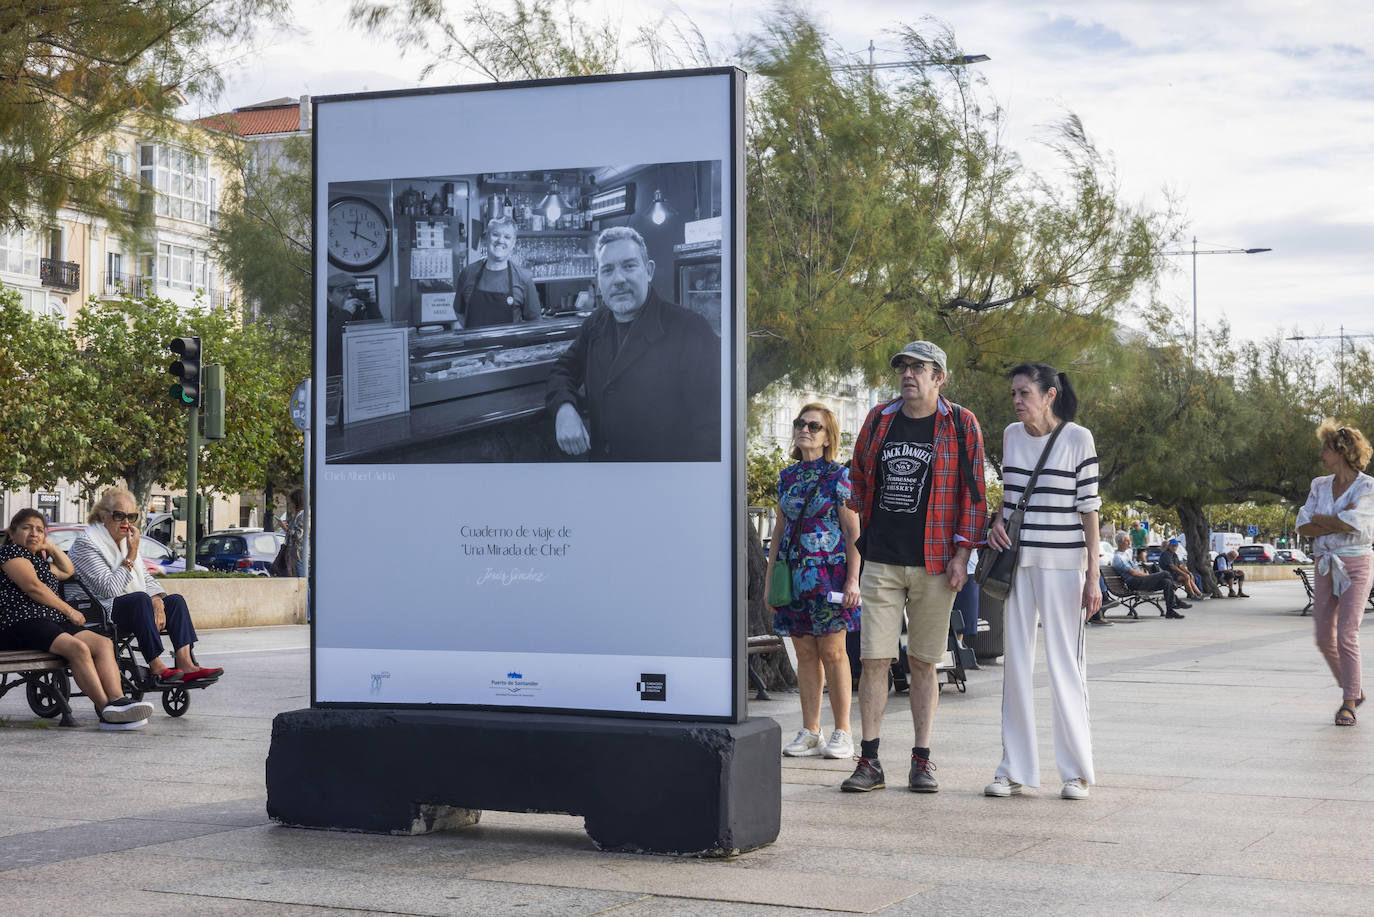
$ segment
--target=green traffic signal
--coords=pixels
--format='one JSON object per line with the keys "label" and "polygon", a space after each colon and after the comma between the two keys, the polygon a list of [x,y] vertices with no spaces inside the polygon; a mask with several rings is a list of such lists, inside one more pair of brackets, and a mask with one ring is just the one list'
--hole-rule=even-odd
{"label": "green traffic signal", "polygon": [[197,337],[182,337],[171,340],[168,344],[169,350],[179,358],[169,365],[168,372],[179,380],[178,384],[171,387],[169,393],[174,401],[181,405],[190,407],[198,405],[200,399],[201,353],[201,339]]}
{"label": "green traffic signal", "polygon": [[194,406],[196,402],[194,398],[186,394],[181,384],[170,386],[169,391],[172,400],[183,406]]}

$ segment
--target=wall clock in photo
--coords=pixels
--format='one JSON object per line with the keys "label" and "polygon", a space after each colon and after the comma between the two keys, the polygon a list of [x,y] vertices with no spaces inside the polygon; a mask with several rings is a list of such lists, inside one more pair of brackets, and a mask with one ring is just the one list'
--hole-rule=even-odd
{"label": "wall clock in photo", "polygon": [[381,208],[366,199],[351,196],[338,198],[329,205],[327,227],[328,258],[334,265],[351,270],[362,270],[374,267],[384,259],[389,249],[390,235],[389,221]]}

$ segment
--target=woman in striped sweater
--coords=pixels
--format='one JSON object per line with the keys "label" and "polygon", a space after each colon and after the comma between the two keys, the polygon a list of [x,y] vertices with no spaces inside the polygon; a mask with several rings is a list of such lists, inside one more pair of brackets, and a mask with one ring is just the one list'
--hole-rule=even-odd
{"label": "woman in striped sweater", "polygon": [[1092,432],[1074,423],[1078,400],[1066,375],[1043,363],[1024,363],[1010,370],[1011,394],[1018,421],[1004,432],[1003,464],[1004,504],[989,532],[989,543],[1000,548],[1011,545],[1004,523],[1022,494],[1053,432],[1062,425],[1030,495],[1020,535],[1019,566],[1004,609],[1005,645],[1002,717],[1003,755],[993,782],[984,789],[988,796],[1011,796],[1040,783],[1032,688],[1037,616],[1042,620],[1050,680],[1055,754],[1065,799],[1086,799],[1094,779],[1084,658],[1084,622],[1101,608],[1101,595],[1094,556],[1099,539],[1098,461]]}

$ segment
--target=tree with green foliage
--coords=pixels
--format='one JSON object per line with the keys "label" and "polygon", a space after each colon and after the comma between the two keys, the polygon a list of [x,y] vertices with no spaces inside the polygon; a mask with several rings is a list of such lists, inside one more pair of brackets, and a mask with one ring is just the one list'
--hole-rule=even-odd
{"label": "tree with green foliage", "polygon": [[23,307],[17,290],[0,288],[0,444],[0,488],[53,487],[62,475],[61,459],[86,447],[84,405],[68,393],[81,390],[89,381],[80,362],[73,337],[50,317],[34,315]]}
{"label": "tree with green foliage", "polygon": [[247,141],[228,132],[219,134],[215,145],[220,161],[228,166],[219,223],[215,233],[216,251],[223,266],[242,295],[243,302],[251,304],[257,318],[285,333],[308,339],[311,330],[312,226],[311,146],[306,138],[294,137],[278,142]]}
{"label": "tree with green foliage", "polygon": [[7,451],[0,468],[0,485],[53,484],[61,477],[75,483],[89,498],[101,487],[123,482],[143,506],[154,483],[185,486],[187,409],[171,401],[168,342],[175,337],[200,336],[205,363],[223,363],[227,378],[226,439],[203,443],[200,458],[201,489],[229,493],[256,489],[269,482],[284,486],[301,480],[302,436],[290,421],[287,409],[292,388],[307,374],[308,347],[261,324],[245,327],[231,311],[202,308],[188,310],[154,296],[106,301],[91,299],[70,330],[24,312],[12,291],[0,294],[0,382],[0,441],[22,445]]}
{"label": "tree with green foliage", "polygon": [[96,216],[127,234],[146,228],[149,211],[129,205],[137,198],[137,181],[108,162],[99,142],[130,120],[149,133],[174,131],[176,109],[186,98],[215,91],[221,81],[212,57],[228,44],[246,39],[265,18],[280,18],[287,0],[51,0],[0,4],[0,230],[28,225],[35,214],[54,214],[65,205]]}

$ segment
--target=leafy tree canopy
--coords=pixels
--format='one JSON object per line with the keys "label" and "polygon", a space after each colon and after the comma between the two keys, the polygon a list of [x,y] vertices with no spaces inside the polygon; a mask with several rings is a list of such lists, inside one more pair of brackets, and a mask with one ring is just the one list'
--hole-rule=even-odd
{"label": "leafy tree canopy", "polygon": [[134,179],[115,170],[106,160],[99,142],[117,127],[135,117],[144,130],[172,130],[175,110],[185,98],[217,91],[220,77],[208,54],[228,43],[244,40],[265,17],[279,17],[288,4],[281,0],[23,0],[0,4],[0,230],[26,225],[34,213],[52,214],[65,204],[101,217],[118,229],[137,228],[147,214],[122,206],[133,199]]}

